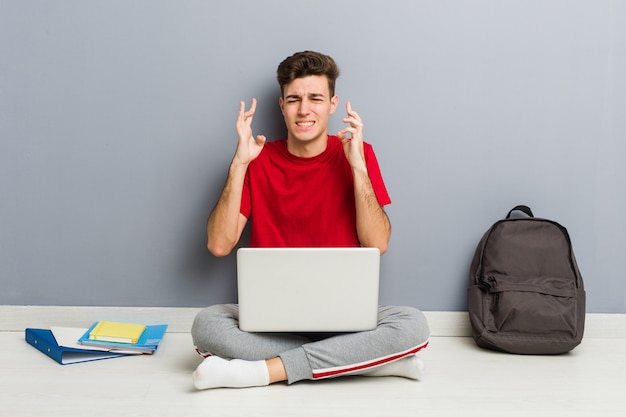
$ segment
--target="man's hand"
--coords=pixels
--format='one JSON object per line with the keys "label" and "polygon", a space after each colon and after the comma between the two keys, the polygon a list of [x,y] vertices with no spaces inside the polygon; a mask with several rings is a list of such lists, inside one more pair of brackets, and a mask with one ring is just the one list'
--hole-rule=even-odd
{"label": "man's hand", "polygon": [[246,111],[244,102],[240,101],[240,109],[236,123],[236,129],[238,136],[238,146],[233,161],[244,165],[248,164],[260,154],[266,141],[266,137],[262,135],[258,135],[255,140],[253,135],[251,126],[255,111],[256,111],[256,99],[253,98],[250,110]]}
{"label": "man's hand", "polygon": [[341,141],[343,145],[346,157],[353,169],[365,169],[366,167],[363,146],[363,123],[358,113],[352,110],[350,101],[346,102],[347,117],[343,119],[343,122],[349,124],[349,126],[338,132],[337,136]]}

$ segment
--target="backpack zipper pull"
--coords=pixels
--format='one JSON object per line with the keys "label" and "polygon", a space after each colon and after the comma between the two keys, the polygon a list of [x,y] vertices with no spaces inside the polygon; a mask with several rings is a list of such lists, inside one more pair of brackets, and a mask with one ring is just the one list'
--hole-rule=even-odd
{"label": "backpack zipper pull", "polygon": [[478,283],[478,287],[482,290],[486,292],[491,292],[492,287],[490,282],[496,281],[491,277],[490,276],[487,280],[483,277],[481,277]]}

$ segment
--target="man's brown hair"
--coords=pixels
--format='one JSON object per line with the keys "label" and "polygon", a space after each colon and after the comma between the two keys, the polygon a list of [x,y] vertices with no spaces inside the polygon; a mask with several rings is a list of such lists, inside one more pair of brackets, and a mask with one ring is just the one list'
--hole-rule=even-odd
{"label": "man's brown hair", "polygon": [[284,87],[295,79],[313,75],[325,75],[328,80],[330,97],[335,96],[335,81],[339,76],[339,70],[335,62],[331,57],[318,52],[308,51],[305,51],[296,53],[282,61],[279,65],[277,71],[277,79],[281,89],[281,94],[284,94]]}

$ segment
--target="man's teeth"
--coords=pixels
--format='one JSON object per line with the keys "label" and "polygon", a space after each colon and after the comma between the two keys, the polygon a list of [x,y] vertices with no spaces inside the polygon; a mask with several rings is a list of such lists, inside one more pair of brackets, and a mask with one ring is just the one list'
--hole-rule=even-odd
{"label": "man's teeth", "polygon": [[297,125],[303,127],[309,127],[313,125],[315,123],[313,122],[298,122]]}

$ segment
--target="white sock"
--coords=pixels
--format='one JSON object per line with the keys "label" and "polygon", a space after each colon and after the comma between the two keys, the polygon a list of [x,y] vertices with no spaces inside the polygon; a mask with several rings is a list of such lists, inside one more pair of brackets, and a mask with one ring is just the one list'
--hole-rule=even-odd
{"label": "white sock", "polygon": [[194,385],[198,389],[204,389],[224,387],[237,388],[269,385],[269,373],[265,361],[247,361],[238,359],[226,360],[216,356],[209,356],[198,366],[192,377]]}
{"label": "white sock", "polygon": [[364,376],[398,376],[416,380],[423,377],[424,363],[415,355],[411,355],[398,360],[378,367],[371,371],[361,374]]}

